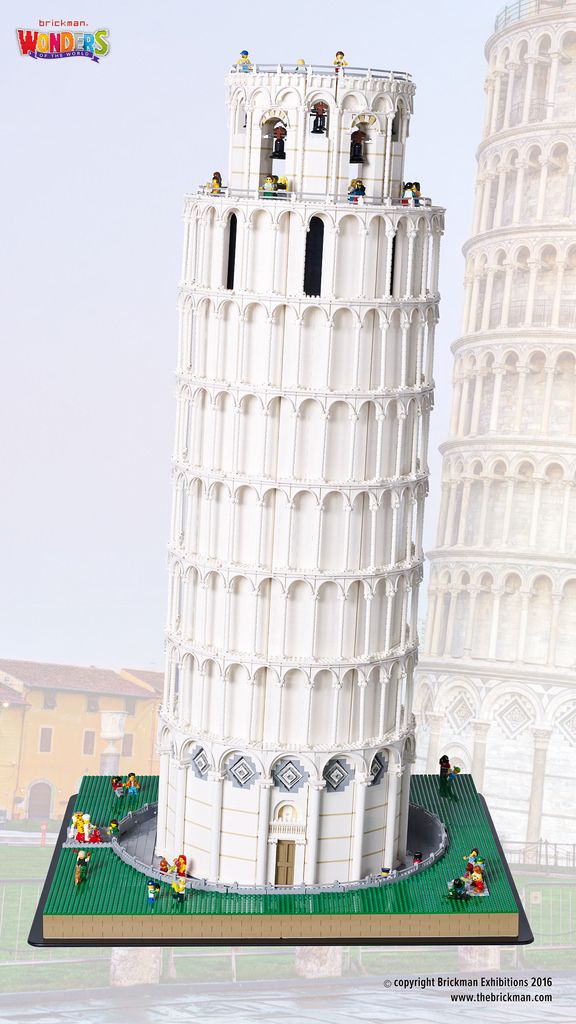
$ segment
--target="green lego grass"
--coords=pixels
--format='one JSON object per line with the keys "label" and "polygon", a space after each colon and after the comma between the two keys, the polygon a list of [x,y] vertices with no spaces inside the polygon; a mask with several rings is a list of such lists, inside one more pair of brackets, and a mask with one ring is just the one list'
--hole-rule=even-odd
{"label": "green lego grass", "polygon": [[[449,850],[433,865],[397,883],[340,892],[255,894],[188,891],[185,903],[181,904],[173,900],[169,884],[164,884],[155,905],[148,906],[146,877],[121,861],[110,848],[94,847],[86,883],[77,888],[74,884],[75,851],[62,848],[43,915],[246,915],[461,914],[517,914],[517,907],[491,829],[471,776],[461,775],[449,786],[440,786],[439,776],[413,776],[411,783],[411,802],[425,807],[444,822],[449,836]],[[117,799],[111,789],[109,777],[84,777],[77,801],[77,809],[89,808],[93,823],[106,825],[111,817],[120,817],[157,798],[158,777],[140,777],[141,790],[137,797]],[[460,901],[447,899],[448,881],[464,872],[464,854],[477,847],[485,861],[485,874],[489,896]]]}

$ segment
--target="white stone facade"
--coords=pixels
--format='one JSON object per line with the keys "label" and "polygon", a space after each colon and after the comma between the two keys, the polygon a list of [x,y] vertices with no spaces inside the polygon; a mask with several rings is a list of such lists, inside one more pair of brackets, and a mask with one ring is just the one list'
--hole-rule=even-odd
{"label": "white stone facade", "polygon": [[[422,569],[422,520],[427,481],[426,449],[433,383],[432,368],[442,210],[400,203],[404,151],[414,88],[409,76],[317,68],[297,73],[293,67],[230,73],[228,80],[231,122],[230,183],[215,195],[208,189],[186,199],[180,330],[166,687],[161,719],[161,764],[157,852],[172,857],[183,851],[195,876],[247,885],[347,882],[400,862],[405,854],[410,768],[414,756],[412,702],[418,588]],[[280,161],[271,159],[271,126],[286,126],[284,171],[288,192],[267,199],[258,188]],[[366,134],[362,165],[350,165],[350,136],[361,123]],[[327,104],[326,132],[313,134],[310,111],[319,99]],[[367,197],[351,204],[345,195],[351,178],[363,176]]]}
{"label": "white stone facade", "polygon": [[576,2],[532,2],[504,12],[485,50],[489,61],[484,135],[479,148],[474,233],[465,247],[466,283],[462,335],[453,346],[455,359],[454,394],[449,440],[443,445],[443,492],[436,549],[432,553],[425,649],[418,677],[419,747],[433,771],[444,748],[470,769],[487,798],[501,837],[506,840],[575,842],[576,652],[576,285],[574,96],[576,89]]}

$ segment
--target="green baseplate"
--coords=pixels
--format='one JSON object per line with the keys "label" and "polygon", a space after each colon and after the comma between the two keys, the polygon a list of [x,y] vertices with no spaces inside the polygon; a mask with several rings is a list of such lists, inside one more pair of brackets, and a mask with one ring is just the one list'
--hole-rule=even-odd
{"label": "green baseplate", "polygon": [[[87,881],[78,888],[74,886],[75,850],[62,848],[43,912],[45,918],[51,915],[130,915],[153,916],[212,915],[352,915],[376,914],[397,915],[430,914],[518,914],[518,906],[486,814],[471,776],[462,774],[449,785],[441,785],[438,775],[412,776],[410,799],[436,815],[445,825],[449,838],[449,847],[445,855],[431,866],[398,882],[342,892],[324,892],[316,894],[283,892],[278,894],[188,891],[185,903],[181,904],[172,899],[170,884],[163,884],[160,896],[153,907],[148,904],[146,877],[120,860],[110,847],[93,847]],[[138,795],[118,801],[111,788],[110,777],[84,776],[75,806],[78,810],[89,811],[93,823],[105,827],[110,820],[157,800],[158,780],[157,776],[139,776],[141,789]],[[447,898],[449,880],[462,874],[465,867],[463,858],[472,848],[478,848],[485,861],[485,874],[489,895],[462,901]]]}

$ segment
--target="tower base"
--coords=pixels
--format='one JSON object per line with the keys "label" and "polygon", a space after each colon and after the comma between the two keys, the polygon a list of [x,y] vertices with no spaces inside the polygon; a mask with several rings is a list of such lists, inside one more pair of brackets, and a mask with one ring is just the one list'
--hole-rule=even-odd
{"label": "tower base", "polygon": [[[435,776],[413,776],[411,802],[441,818],[448,832],[449,848],[443,857],[400,880],[328,892],[239,892],[230,886],[214,889],[188,888],[182,902],[173,896],[171,885],[174,875],[167,876],[154,903],[148,904],[147,880],[142,871],[124,862],[111,846],[94,845],[86,880],[76,888],[73,875],[79,844],[67,845],[68,823],[75,808],[90,803],[92,818],[97,824],[117,809],[108,778],[85,777],[77,797],[71,797],[28,940],[33,946],[186,945],[267,944],[271,945],[318,944],[513,944],[533,942],[533,936],[483,798],[476,791],[470,776],[461,776],[447,787]],[[485,874],[489,895],[454,901],[448,897],[448,882],[463,872],[467,852],[478,846],[485,861]],[[127,804],[122,810],[144,813],[145,800],[156,798],[156,778],[147,777],[132,809]]]}

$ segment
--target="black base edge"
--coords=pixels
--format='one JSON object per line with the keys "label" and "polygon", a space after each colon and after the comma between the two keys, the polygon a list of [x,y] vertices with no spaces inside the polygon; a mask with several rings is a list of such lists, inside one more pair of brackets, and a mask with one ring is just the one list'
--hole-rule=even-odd
{"label": "black base edge", "polygon": [[183,939],[158,939],[154,941],[138,939],[102,939],[98,941],[73,939],[45,939],[43,932],[43,913],[57,865],[61,849],[67,838],[67,824],[71,818],[78,794],[74,794],[69,800],[45,881],[27,940],[29,945],[40,948],[125,947],[219,947],[242,946],[258,947],[267,946],[290,948],[297,946],[372,946],[376,947],[489,945],[510,946],[532,944],[534,937],[484,797],[478,793],[503,864],[507,879],[513,893],[519,915],[519,928],[517,937],[501,937],[495,942],[493,937],[476,937],[464,942],[461,936],[453,939],[448,937],[413,940],[409,938],[363,938],[359,939],[341,938],[299,941],[278,939],[266,941],[236,937],[224,939],[195,940]]}

